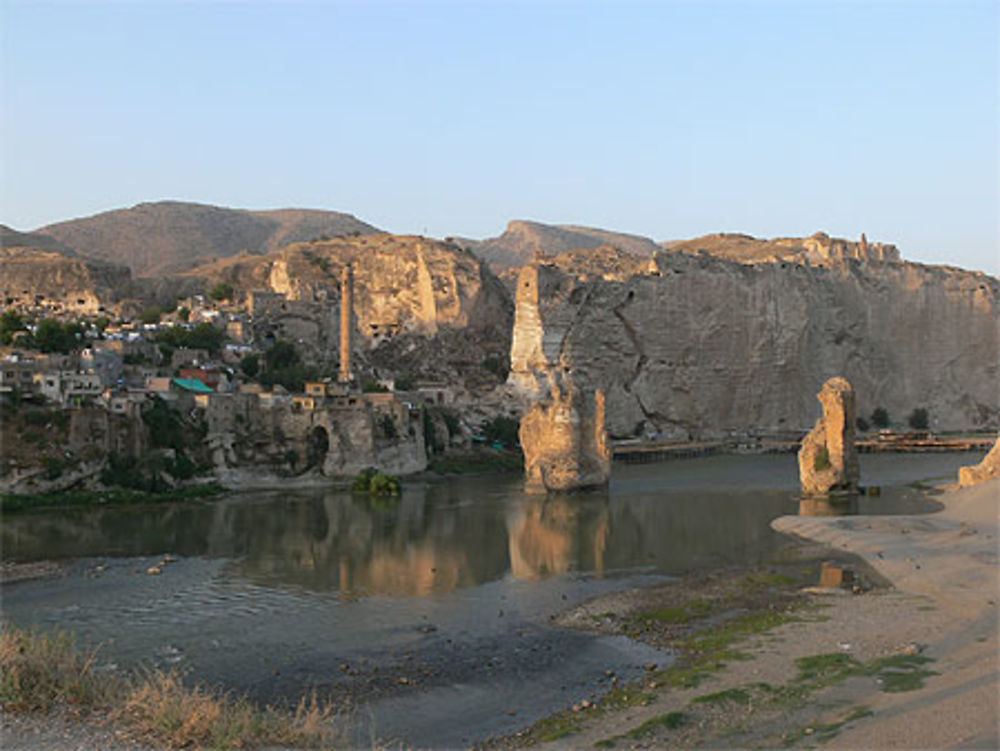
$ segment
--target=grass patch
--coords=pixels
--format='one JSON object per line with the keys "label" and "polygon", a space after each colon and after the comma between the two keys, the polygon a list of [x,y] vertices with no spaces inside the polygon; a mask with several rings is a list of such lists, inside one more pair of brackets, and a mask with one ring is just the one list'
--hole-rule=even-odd
{"label": "grass patch", "polygon": [[725,690],[697,697],[692,700],[692,703],[731,703],[740,704],[745,706],[751,704],[751,697],[749,691],[739,688],[731,688]]}
{"label": "grass patch", "polygon": [[666,624],[688,624],[694,620],[708,616],[711,611],[711,605],[707,600],[695,599],[681,605],[661,608],[636,613],[634,619],[642,621],[655,621]]}
{"label": "grass patch", "polygon": [[620,739],[638,739],[650,734],[661,728],[668,730],[676,730],[690,723],[692,718],[684,712],[675,711],[654,717],[646,721],[622,735],[615,736],[598,741],[593,745],[603,748],[613,748]]}
{"label": "grass patch", "polygon": [[616,687],[606,694],[600,702],[600,706],[606,710],[615,710],[628,708],[645,706],[654,701],[657,695],[647,692],[645,692],[633,687],[632,688],[627,687]]}
{"label": "grass patch", "polygon": [[105,505],[130,505],[163,503],[211,498],[226,492],[225,488],[215,482],[210,484],[190,486],[162,492],[152,492],[132,489],[116,488],[103,491],[69,491],[41,494],[0,494],[0,513],[4,514],[51,508]]}
{"label": "grass patch", "polygon": [[864,705],[854,707],[844,718],[832,723],[816,723],[793,731],[785,736],[782,744],[786,747],[791,746],[806,738],[819,743],[824,743],[835,737],[843,727],[851,722],[874,715],[872,711]]}
{"label": "grass patch", "polygon": [[938,674],[934,671],[924,669],[922,666],[934,660],[922,655],[910,655],[900,654],[874,660],[865,666],[865,672],[880,681],[883,693],[902,693],[923,688],[925,679]]}
{"label": "grass patch", "polygon": [[561,739],[579,731],[582,725],[582,720],[576,715],[564,710],[556,714],[538,721],[532,726],[531,735],[535,740],[542,742],[549,742]]}
{"label": "grass patch", "polygon": [[256,706],[248,700],[199,686],[187,687],[175,672],[152,671],[129,676],[99,668],[97,651],[81,652],[68,633],[41,634],[4,624],[0,628],[0,703],[4,711],[47,712],[64,705],[107,714],[115,724],[122,724],[156,746],[175,748],[191,747],[220,749],[237,748],[263,744],[317,748],[331,742],[333,710],[317,700],[316,696],[304,697],[294,709]]}

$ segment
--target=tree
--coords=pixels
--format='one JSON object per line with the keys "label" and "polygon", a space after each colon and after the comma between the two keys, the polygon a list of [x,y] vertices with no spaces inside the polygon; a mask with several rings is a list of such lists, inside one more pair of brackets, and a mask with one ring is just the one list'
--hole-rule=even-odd
{"label": "tree", "polygon": [[188,322],[190,317],[191,312],[189,308],[185,307],[178,308],[177,315],[178,319],[184,322]]}
{"label": "tree", "polygon": [[929,415],[927,410],[923,408],[915,408],[910,414],[908,418],[908,424],[912,429],[921,431],[929,429]]}
{"label": "tree", "polygon": [[214,301],[232,300],[234,291],[232,284],[225,282],[219,282],[210,290],[209,295]]}
{"label": "tree", "polygon": [[145,309],[140,313],[139,318],[140,322],[144,324],[155,324],[160,322],[162,315],[162,309],[157,306],[152,306]]}
{"label": "tree", "polygon": [[866,432],[870,426],[868,421],[862,416],[858,416],[856,420],[856,425],[858,430],[862,432]]}
{"label": "tree", "polygon": [[53,319],[44,319],[37,327],[34,338],[35,347],[45,353],[58,353],[67,354],[77,347],[78,341],[77,336],[82,330],[79,324],[68,324],[64,325]]}
{"label": "tree", "polygon": [[253,354],[248,354],[241,359],[240,366],[245,375],[250,378],[254,378],[259,372],[259,359],[257,355]]}
{"label": "tree", "polygon": [[890,423],[889,415],[886,409],[882,407],[876,407],[873,411],[870,418],[871,423],[876,427],[880,429],[883,429],[888,427]]}
{"label": "tree", "polygon": [[289,367],[300,363],[300,358],[293,344],[284,340],[279,340],[272,345],[265,353],[265,361],[269,369],[277,369]]}
{"label": "tree", "polygon": [[16,332],[26,330],[26,326],[22,316],[14,310],[6,310],[0,317],[0,344],[7,345],[11,343]]}

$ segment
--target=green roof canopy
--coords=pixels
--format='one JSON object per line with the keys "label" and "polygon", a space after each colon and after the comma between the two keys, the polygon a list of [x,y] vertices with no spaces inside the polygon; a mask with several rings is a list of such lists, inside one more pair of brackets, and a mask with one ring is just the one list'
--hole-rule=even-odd
{"label": "green roof canopy", "polygon": [[172,378],[172,383],[184,390],[196,393],[214,393],[213,389],[206,385],[201,381],[197,379],[192,379]]}

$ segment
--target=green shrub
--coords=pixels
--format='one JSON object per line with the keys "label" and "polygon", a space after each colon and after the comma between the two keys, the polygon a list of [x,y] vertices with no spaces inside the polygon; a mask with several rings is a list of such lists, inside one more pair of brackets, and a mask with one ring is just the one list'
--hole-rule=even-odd
{"label": "green shrub", "polygon": [[373,497],[395,497],[400,495],[401,485],[397,477],[379,472],[374,468],[369,467],[356,477],[351,488],[353,494],[366,494]]}
{"label": "green shrub", "polygon": [[210,290],[209,294],[210,298],[216,301],[229,300],[233,299],[234,290],[233,285],[227,282],[219,282]]}
{"label": "green shrub", "polygon": [[929,426],[929,415],[927,410],[923,408],[915,408],[910,414],[908,418],[908,425],[914,430],[927,430]]}
{"label": "green shrub", "polygon": [[519,436],[519,420],[501,415],[488,422],[483,427],[484,435],[488,443],[498,443],[509,449],[516,449],[520,447]]}
{"label": "green shrub", "polygon": [[856,425],[858,430],[862,432],[866,432],[870,426],[868,421],[862,416],[858,416],[856,420]]}
{"label": "green shrub", "polygon": [[888,427],[890,423],[890,419],[887,410],[882,407],[876,407],[873,411],[870,418],[871,423],[876,427],[880,429],[884,429]]}

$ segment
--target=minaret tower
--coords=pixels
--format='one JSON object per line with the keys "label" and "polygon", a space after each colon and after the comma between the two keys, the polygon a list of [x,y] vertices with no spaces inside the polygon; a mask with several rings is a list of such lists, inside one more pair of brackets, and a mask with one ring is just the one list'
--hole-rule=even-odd
{"label": "minaret tower", "polygon": [[347,384],[352,381],[351,364],[351,339],[353,296],[353,275],[351,266],[347,265],[343,268],[341,283],[340,342],[340,367],[338,381]]}

